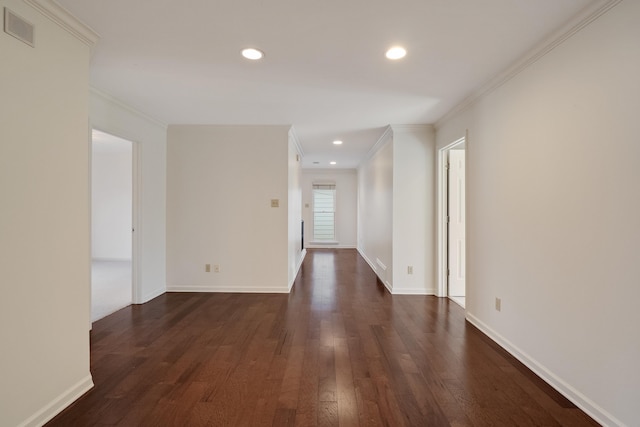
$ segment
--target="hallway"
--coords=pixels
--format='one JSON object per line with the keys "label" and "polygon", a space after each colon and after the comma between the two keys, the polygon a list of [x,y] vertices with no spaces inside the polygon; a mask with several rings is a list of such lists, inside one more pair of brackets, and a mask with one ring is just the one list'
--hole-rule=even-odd
{"label": "hallway", "polygon": [[586,426],[598,425],[464,320],[464,309],[447,299],[428,296],[390,295],[355,250],[309,250],[291,294],[167,293],[144,305],[132,305],[94,323],[91,335],[91,364],[95,388],[47,425],[54,426],[118,425],[123,426],[257,426],[261,425],[338,426],[485,426]]}

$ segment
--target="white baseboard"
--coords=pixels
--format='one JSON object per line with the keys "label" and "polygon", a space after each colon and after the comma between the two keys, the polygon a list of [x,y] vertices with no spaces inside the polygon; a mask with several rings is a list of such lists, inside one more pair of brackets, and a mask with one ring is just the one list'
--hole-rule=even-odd
{"label": "white baseboard", "polygon": [[624,426],[623,423],[556,375],[532,357],[520,349],[508,340],[499,334],[469,312],[465,315],[467,320],[531,370],[565,397],[603,426],[607,427]]}
{"label": "white baseboard", "polygon": [[398,295],[436,295],[436,289],[434,288],[394,288],[392,293]]}
{"label": "white baseboard", "polygon": [[[378,278],[383,284],[389,292],[389,293],[393,293],[392,290],[392,285],[388,282],[380,275],[376,266],[364,253],[360,248],[356,248],[358,252],[363,258],[367,263]],[[386,267],[384,267],[385,269],[386,271]]]}
{"label": "white baseboard", "polygon": [[38,427],[43,425],[52,419],[75,401],[88,391],[94,387],[91,375],[90,374],[70,388],[26,420],[17,426],[20,427]]}
{"label": "white baseboard", "polygon": [[387,281],[383,281],[378,275],[378,277],[385,287],[390,294],[393,294],[392,289],[392,285]]}
{"label": "white baseboard", "polygon": [[308,249],[356,249],[356,246],[352,245],[327,244],[320,244],[310,243],[306,245],[307,250]]}
{"label": "white baseboard", "polygon": [[163,295],[166,291],[167,290],[161,288],[153,291],[143,296],[140,301],[137,301],[133,303],[136,304],[143,304],[152,300],[152,299],[156,298],[161,295]]}
{"label": "white baseboard", "polygon": [[299,262],[298,262],[296,267],[294,276],[290,283],[289,284],[288,289],[289,293],[293,287],[293,286],[298,275],[303,262],[305,258],[307,253],[306,249],[302,249],[301,256]]}
{"label": "white baseboard", "polygon": [[213,293],[290,293],[287,285],[280,287],[262,287],[240,286],[205,286],[181,285],[179,286],[171,286],[167,287],[167,293],[176,292],[206,292]]}
{"label": "white baseboard", "polygon": [[363,252],[358,246],[357,251],[364,260],[368,263],[371,268],[375,271],[375,268],[374,268],[372,263],[368,258],[364,252]]}
{"label": "white baseboard", "polygon": [[188,292],[223,293],[290,293],[307,253],[306,249],[303,248],[300,259],[296,266],[296,272],[292,281],[287,286],[277,287],[265,287],[222,285],[200,286],[190,285],[182,285],[168,286],[166,292]]}

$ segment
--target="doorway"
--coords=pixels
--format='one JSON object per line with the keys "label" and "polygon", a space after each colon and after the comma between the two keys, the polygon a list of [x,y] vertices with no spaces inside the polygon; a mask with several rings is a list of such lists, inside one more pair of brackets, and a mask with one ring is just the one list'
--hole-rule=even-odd
{"label": "doorway", "polygon": [[440,149],[438,162],[439,172],[438,200],[439,204],[438,220],[439,295],[447,297],[464,308],[466,304],[466,180],[466,138],[462,138],[445,147]]}
{"label": "doorway", "polygon": [[91,246],[92,259],[91,268],[91,322],[96,321],[131,304],[133,300],[134,255],[132,234],[134,229],[134,143],[130,141],[93,129],[91,141]]}

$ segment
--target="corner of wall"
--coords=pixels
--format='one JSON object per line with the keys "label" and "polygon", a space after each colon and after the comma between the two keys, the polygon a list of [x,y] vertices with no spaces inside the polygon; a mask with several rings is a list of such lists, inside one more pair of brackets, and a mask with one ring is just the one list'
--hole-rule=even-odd
{"label": "corner of wall", "polygon": [[26,420],[19,424],[18,427],[38,427],[47,423],[78,399],[93,388],[94,386],[91,375],[89,375],[77,383],[61,394],[47,405],[34,414]]}
{"label": "corner of wall", "polygon": [[134,303],[142,304],[166,292],[166,248],[167,140],[167,125],[103,92],[91,87],[90,92],[90,120],[93,127],[107,133],[132,141],[137,147],[134,151],[135,155],[136,171],[135,177],[137,192],[134,196],[137,227],[135,254],[136,264],[134,268],[135,280]]}

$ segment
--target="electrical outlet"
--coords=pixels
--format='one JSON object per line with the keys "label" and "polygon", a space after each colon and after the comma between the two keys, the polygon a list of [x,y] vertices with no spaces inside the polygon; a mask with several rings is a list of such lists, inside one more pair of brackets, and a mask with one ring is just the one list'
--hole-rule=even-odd
{"label": "electrical outlet", "polygon": [[276,208],[279,207],[279,199],[271,199],[271,206],[272,208]]}
{"label": "electrical outlet", "polygon": [[214,264],[214,271],[215,273],[219,273],[220,271],[220,266],[216,264],[215,266]]}
{"label": "electrical outlet", "polygon": [[211,265],[209,264],[205,264],[205,272],[211,272]]}
{"label": "electrical outlet", "polygon": [[414,274],[413,273],[413,266],[408,266],[407,269],[407,273],[410,275]]}
{"label": "electrical outlet", "polygon": [[495,307],[496,311],[501,311],[501,299],[496,297],[495,300]]}

